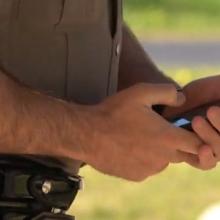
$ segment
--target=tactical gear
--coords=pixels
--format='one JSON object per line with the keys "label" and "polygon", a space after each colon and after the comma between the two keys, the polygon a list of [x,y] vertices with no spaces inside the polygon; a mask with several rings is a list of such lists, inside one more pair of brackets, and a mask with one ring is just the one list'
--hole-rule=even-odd
{"label": "tactical gear", "polygon": [[[21,82],[35,89],[56,97],[75,102],[85,104],[94,104],[100,102],[107,96],[114,94],[117,88],[118,70],[121,43],[122,7],[122,0],[12,0],[0,0],[0,65],[15,77]],[[60,169],[67,172],[76,174],[81,165],[81,161],[70,161],[59,159],[45,157],[29,156],[24,156],[21,158],[32,166],[34,170],[36,164],[44,166],[45,164],[48,169]],[[49,215],[45,218],[40,217],[35,219],[55,219]],[[10,219],[18,219],[16,218],[10,217]]]}
{"label": "tactical gear", "polygon": [[0,183],[1,187],[0,196],[0,219],[7,220],[12,219],[16,220],[43,219],[66,219],[65,212],[70,206],[75,198],[78,191],[81,187],[81,178],[77,176],[71,176],[60,169],[52,168],[42,165],[31,160],[24,160],[15,156],[7,156],[0,156]]}

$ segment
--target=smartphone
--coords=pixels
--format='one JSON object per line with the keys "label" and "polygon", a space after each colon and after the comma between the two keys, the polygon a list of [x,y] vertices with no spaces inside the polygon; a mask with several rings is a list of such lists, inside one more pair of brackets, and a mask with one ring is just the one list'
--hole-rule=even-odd
{"label": "smartphone", "polygon": [[185,129],[189,131],[193,131],[192,126],[192,119],[196,116],[201,116],[208,120],[206,116],[207,110],[212,106],[219,106],[220,108],[220,101],[218,102],[214,102],[200,106],[184,113],[179,116],[176,117],[170,120],[171,123],[177,127],[180,127]]}

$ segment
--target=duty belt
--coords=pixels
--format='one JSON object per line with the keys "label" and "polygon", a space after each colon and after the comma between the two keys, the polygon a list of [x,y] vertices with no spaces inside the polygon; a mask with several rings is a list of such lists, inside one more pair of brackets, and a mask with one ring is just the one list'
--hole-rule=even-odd
{"label": "duty belt", "polygon": [[48,167],[32,161],[17,157],[13,157],[0,156],[0,219],[5,220],[72,220],[75,218],[65,214],[74,200],[78,191],[81,187],[82,179],[78,176],[70,176],[61,169]]}

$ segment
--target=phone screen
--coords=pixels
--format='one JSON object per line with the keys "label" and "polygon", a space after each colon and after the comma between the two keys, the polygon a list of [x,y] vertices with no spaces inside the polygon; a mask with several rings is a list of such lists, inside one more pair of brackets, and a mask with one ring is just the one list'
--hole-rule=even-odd
{"label": "phone screen", "polygon": [[180,118],[176,119],[176,120],[172,122],[174,126],[183,128],[187,130],[192,131],[193,130],[191,125],[191,121],[187,120],[189,119],[183,118]]}
{"label": "phone screen", "polygon": [[179,127],[190,125],[192,123],[190,121],[184,118],[179,118],[181,119],[177,119],[174,123],[173,121],[174,126]]}
{"label": "phone screen", "polygon": [[[206,115],[207,115],[207,110],[208,110],[210,106],[219,106],[220,108],[220,101],[216,102],[215,102],[208,104],[207,104],[200,106],[182,114],[182,115],[174,119],[170,120],[170,121],[174,126],[183,128],[189,131],[193,131],[192,125],[192,121],[195,116],[201,116],[209,122]],[[213,128],[215,129],[214,126]]]}

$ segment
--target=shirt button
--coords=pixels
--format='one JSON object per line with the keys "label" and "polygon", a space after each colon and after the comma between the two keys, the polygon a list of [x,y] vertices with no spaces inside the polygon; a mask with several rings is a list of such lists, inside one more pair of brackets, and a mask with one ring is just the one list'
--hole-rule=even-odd
{"label": "shirt button", "polygon": [[119,56],[121,51],[121,46],[119,42],[116,47],[116,56]]}

